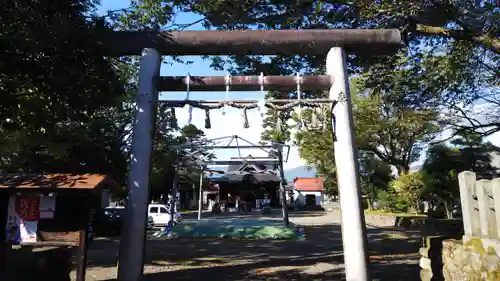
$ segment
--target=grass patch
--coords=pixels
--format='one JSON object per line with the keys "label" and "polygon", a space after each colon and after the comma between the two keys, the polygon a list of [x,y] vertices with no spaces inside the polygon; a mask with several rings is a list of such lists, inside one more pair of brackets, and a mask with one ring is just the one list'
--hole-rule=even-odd
{"label": "grass patch", "polygon": [[197,214],[198,212],[198,210],[183,210],[179,211],[179,213],[184,215],[185,214]]}
{"label": "grass patch", "polygon": [[394,212],[388,212],[381,210],[369,210],[368,209],[364,210],[364,212],[365,214],[380,215],[396,216],[401,217],[427,217],[427,215],[412,213]]}

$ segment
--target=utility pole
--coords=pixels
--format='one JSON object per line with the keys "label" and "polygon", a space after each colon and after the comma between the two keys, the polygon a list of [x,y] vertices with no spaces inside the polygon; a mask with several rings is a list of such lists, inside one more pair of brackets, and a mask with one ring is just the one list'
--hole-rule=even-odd
{"label": "utility pole", "polygon": [[286,181],[284,173],[283,162],[283,146],[280,144],[276,144],[276,149],[278,156],[279,163],[280,185],[280,193],[282,208],[283,220],[285,224],[286,227],[289,227],[289,218],[287,201],[286,194],[285,181]]}
{"label": "utility pole", "polygon": [[173,182],[171,196],[172,198],[170,204],[171,202],[170,209],[170,217],[169,226],[173,228],[174,224],[174,218],[176,211],[177,193],[179,182],[178,170],[179,165],[174,165]]}
{"label": "utility pole", "polygon": [[201,220],[202,209],[202,205],[203,187],[203,177],[204,169],[202,168],[200,172],[199,190],[198,207],[198,220]]}
{"label": "utility pole", "polygon": [[359,175],[359,170],[354,139],[354,128],[348,76],[344,50],[340,47],[334,47],[329,52],[327,56],[326,63],[327,74],[331,75],[334,79],[334,83],[331,87],[329,94],[330,99],[338,101],[332,110],[332,120],[334,141],[335,161],[337,164],[337,177],[339,189],[341,211],[342,235],[346,280],[349,281],[367,281],[371,280],[368,266],[367,243],[366,228],[363,209],[361,201],[361,195]]}

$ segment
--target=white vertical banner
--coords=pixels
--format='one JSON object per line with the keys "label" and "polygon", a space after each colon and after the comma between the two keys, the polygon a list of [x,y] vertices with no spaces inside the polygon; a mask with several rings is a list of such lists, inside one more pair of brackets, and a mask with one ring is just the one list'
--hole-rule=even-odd
{"label": "white vertical banner", "polygon": [[40,217],[40,196],[18,196],[14,195],[9,198],[6,231],[6,240],[14,244],[18,244],[24,242],[37,242],[37,233],[38,221]]}

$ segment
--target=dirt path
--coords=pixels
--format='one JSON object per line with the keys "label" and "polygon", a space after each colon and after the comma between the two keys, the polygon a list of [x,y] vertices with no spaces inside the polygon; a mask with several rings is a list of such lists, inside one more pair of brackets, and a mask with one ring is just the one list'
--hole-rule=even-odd
{"label": "dirt path", "polygon": [[[147,242],[145,270],[145,280],[153,281],[170,280],[343,280],[343,261],[340,228],[333,214],[317,213],[294,213],[291,220],[297,224],[303,225],[308,239],[300,241],[282,241],[182,238],[161,241],[151,240]],[[419,280],[418,267],[418,249],[421,241],[418,233],[410,233],[372,227],[368,227],[369,249],[374,280]],[[116,265],[118,249],[118,240],[114,239],[96,240],[89,251],[87,281],[115,280]]]}

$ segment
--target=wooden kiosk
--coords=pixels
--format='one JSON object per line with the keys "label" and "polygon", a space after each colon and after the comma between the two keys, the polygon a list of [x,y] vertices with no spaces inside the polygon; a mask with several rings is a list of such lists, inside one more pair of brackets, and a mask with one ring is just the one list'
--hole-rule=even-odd
{"label": "wooden kiosk", "polygon": [[[108,176],[97,174],[40,174],[24,175],[16,174],[0,177],[0,279],[4,280],[2,274],[8,276],[7,269],[17,262],[14,256],[13,246],[31,252],[35,248],[45,247],[52,247],[57,254],[53,255],[50,261],[42,261],[41,273],[36,273],[39,278],[46,277],[50,280],[68,280],[69,274],[66,269],[66,278],[61,272],[53,273],[65,263],[71,268],[72,249],[76,249],[77,281],[84,281],[87,261],[87,245],[89,224],[92,209],[100,208],[102,191],[106,189],[116,188],[118,186]],[[58,276],[43,276],[54,274]],[[22,280],[18,276],[15,280]],[[36,267],[31,270],[36,271]]]}

